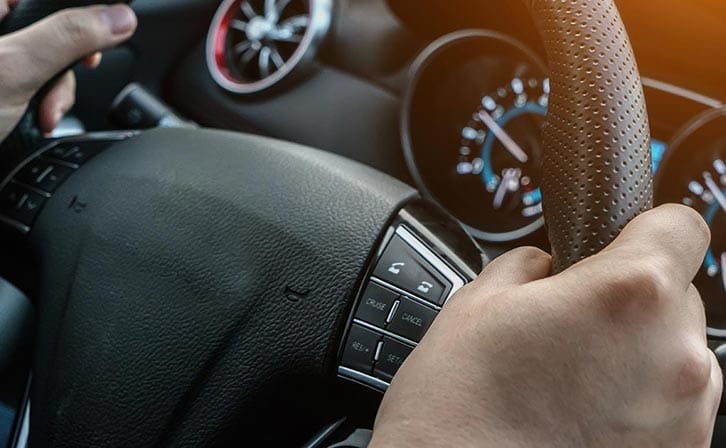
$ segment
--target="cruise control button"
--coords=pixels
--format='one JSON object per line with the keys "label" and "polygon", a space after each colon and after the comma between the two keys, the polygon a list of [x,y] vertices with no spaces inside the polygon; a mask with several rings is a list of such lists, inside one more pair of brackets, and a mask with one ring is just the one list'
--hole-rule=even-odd
{"label": "cruise control button", "polygon": [[57,189],[60,184],[74,171],[70,168],[58,165],[51,162],[40,159],[31,162],[20,172],[16,178],[19,181],[47,192],[51,193]]}
{"label": "cruise control button", "polygon": [[417,296],[421,297],[438,305],[443,304],[449,291],[451,290],[451,286],[436,269],[399,237],[395,235],[391,240],[378,263],[375,270],[374,275]]}
{"label": "cruise control button", "polygon": [[85,142],[61,143],[44,153],[49,157],[59,160],[80,165],[84,163],[104,149],[108,148],[113,143],[108,141],[89,141]]}
{"label": "cruise control button", "polygon": [[47,199],[41,195],[16,184],[11,184],[5,187],[0,195],[0,213],[19,222],[30,227]]}
{"label": "cruise control button", "polygon": [[419,342],[422,338],[434,320],[437,314],[434,310],[405,297],[402,297],[398,308],[392,320],[386,329],[415,342]]}
{"label": "cruise control button", "polygon": [[374,332],[354,323],[350,330],[343,353],[342,362],[343,365],[364,373],[372,373],[375,352],[381,336]]}
{"label": "cruise control button", "polygon": [[383,346],[375,366],[374,373],[377,377],[386,381],[390,382],[400,367],[408,356],[414,349],[386,336],[383,341]]}
{"label": "cruise control button", "polygon": [[378,327],[383,328],[387,322],[388,317],[395,301],[398,297],[398,294],[371,282],[366,289],[362,296],[355,315],[356,318],[372,324]]}

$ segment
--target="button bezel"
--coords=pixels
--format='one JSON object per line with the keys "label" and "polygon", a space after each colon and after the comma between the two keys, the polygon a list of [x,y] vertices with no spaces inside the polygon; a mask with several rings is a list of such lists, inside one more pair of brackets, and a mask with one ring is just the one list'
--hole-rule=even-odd
{"label": "button bezel", "polygon": [[[381,334],[413,349],[419,344],[415,342],[385,329],[355,318],[355,313],[369,283],[373,283],[395,292],[401,296],[426,307],[438,313],[442,307],[379,278],[374,275],[375,268],[392,238],[395,234],[418,255],[451,284],[451,288],[445,299],[444,304],[460,289],[468,282],[463,279],[472,277],[461,274],[450,265],[450,261],[445,261],[441,256],[436,254],[427,244],[433,244],[433,242],[427,243],[410,228],[403,219],[400,219],[389,228],[380,244],[358,293],[348,322],[339,354],[338,376],[346,380],[361,384],[379,392],[385,392],[389,386],[389,382],[371,374],[363,373],[342,365],[342,354],[343,344],[347,339],[351,326],[356,324]],[[466,268],[461,270],[466,272]]]}
{"label": "button bezel", "polygon": [[[44,161],[75,170],[79,169],[81,165],[69,162],[47,155],[50,150],[61,144],[74,143],[82,144],[87,142],[110,141],[109,147],[113,142],[125,140],[140,133],[137,131],[114,131],[110,132],[97,132],[78,136],[74,136],[47,141],[42,144],[34,151],[14,167],[0,183],[0,191],[4,190],[9,184],[15,184],[39,194],[48,199],[52,197],[52,192],[48,192],[20,180],[15,178],[31,163],[42,158]],[[4,224],[15,229],[22,235],[26,235],[30,233],[31,227],[10,217],[0,213],[0,223]],[[69,176],[73,174],[72,171]]]}

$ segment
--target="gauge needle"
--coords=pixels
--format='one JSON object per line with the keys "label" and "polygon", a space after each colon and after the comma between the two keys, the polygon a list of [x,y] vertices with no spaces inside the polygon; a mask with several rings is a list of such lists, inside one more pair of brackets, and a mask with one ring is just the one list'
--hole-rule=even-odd
{"label": "gauge needle", "polygon": [[519,184],[519,177],[521,173],[521,170],[515,169],[508,169],[504,171],[502,179],[494,197],[493,206],[494,209],[500,209],[503,203],[506,193],[510,191],[517,191]]}
{"label": "gauge needle", "polygon": [[724,212],[726,212],[726,197],[715,182],[712,177],[710,173],[704,173],[704,180],[707,186],[716,199],[720,205]]}
{"label": "gauge needle", "polygon": [[479,116],[482,121],[494,134],[501,142],[510,154],[514,157],[521,163],[526,163],[528,160],[528,156],[525,152],[494,119],[488,112],[483,110],[479,112]]}

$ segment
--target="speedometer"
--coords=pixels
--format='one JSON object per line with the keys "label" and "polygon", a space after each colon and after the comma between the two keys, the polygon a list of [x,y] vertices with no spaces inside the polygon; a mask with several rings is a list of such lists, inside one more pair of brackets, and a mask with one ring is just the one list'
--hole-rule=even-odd
{"label": "speedometer", "polygon": [[710,336],[726,337],[726,110],[714,110],[698,118],[691,124],[675,139],[662,164],[662,168],[656,180],[657,203],[680,203],[693,208],[701,213],[711,230],[712,240],[701,269],[695,280],[695,284],[702,295],[706,308]]}
{"label": "speedometer", "polygon": [[[534,233],[544,226],[542,194],[540,184],[543,150],[541,133],[549,105],[550,87],[546,67],[536,54],[520,43],[507,36],[485,30],[466,30],[450,34],[437,40],[424,50],[414,63],[411,82],[405,98],[401,121],[402,143],[408,166],[417,187],[429,199],[438,203],[461,222],[471,234],[479,240],[500,243],[518,240]],[[654,140],[652,146],[655,170],[666,146]],[[532,238],[537,244],[545,238]]]}
{"label": "speedometer", "polygon": [[410,170],[420,190],[440,204],[461,221],[472,235],[482,240],[497,242],[511,241],[526,236],[543,227],[542,198],[539,186],[542,157],[541,130],[549,101],[549,86],[544,65],[536,55],[524,46],[508,37],[493,32],[472,30],[457,32],[439,39],[423,52],[415,64],[413,80],[407,95],[402,120],[403,145]]}
{"label": "speedometer", "polygon": [[542,155],[541,130],[547,111],[549,95],[549,80],[533,77],[523,79],[516,76],[507,84],[484,96],[461,133],[458,164],[455,171],[461,176],[474,176],[476,182],[481,182],[480,207],[490,211],[485,218],[471,214],[472,207],[459,211],[466,221],[475,223],[472,233],[484,239],[507,238],[517,232],[526,233],[542,226],[542,195],[539,186]]}

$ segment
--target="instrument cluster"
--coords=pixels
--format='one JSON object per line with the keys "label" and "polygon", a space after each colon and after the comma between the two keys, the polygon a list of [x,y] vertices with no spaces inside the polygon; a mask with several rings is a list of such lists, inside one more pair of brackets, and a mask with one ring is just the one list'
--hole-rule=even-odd
{"label": "instrument cluster", "polygon": [[726,338],[726,109],[718,108],[700,115],[686,125],[672,142],[663,162],[662,169],[655,178],[656,204],[671,203],[679,203],[693,208],[701,214],[711,230],[712,237],[710,246],[700,270],[695,280],[696,285],[704,300],[708,317],[709,334],[713,337]]}
{"label": "instrument cluster", "polygon": [[[414,63],[401,117],[402,142],[408,167],[419,189],[455,216],[472,235],[488,246],[506,250],[517,245],[534,243],[546,247],[540,177],[543,151],[541,133],[549,102],[550,89],[546,66],[538,54],[507,35],[485,30],[462,30],[439,38],[426,48]],[[695,282],[706,303],[710,336],[726,338],[726,187],[726,109],[718,101],[644,77],[652,131],[651,148],[655,180],[656,204],[680,203],[698,210],[712,229],[712,244]]]}

